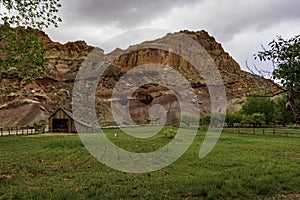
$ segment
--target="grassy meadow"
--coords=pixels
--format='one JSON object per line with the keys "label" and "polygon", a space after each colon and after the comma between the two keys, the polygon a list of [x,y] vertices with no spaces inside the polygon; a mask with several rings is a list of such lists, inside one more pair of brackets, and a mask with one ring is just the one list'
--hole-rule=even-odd
{"label": "grassy meadow", "polygon": [[[185,154],[170,166],[155,172],[140,174],[130,174],[114,170],[97,161],[85,148],[78,135],[53,135],[15,136],[8,136],[0,137],[0,199],[262,199],[280,195],[300,194],[300,135],[292,134],[287,137],[283,135],[261,134],[236,134],[225,130],[212,152],[205,159],[199,159],[198,154],[205,135],[205,131],[199,131],[192,145]],[[147,152],[163,146],[171,140],[162,134],[144,140],[131,138],[123,134],[118,129],[109,129],[105,131],[108,137],[120,147],[127,149]],[[118,137],[114,137],[114,133],[118,133]]]}

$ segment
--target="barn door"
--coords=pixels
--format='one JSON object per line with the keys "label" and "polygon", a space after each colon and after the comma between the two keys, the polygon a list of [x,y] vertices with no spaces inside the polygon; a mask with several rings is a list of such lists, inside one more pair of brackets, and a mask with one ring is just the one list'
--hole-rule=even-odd
{"label": "barn door", "polygon": [[68,119],[53,119],[52,124],[52,128],[53,130],[51,131],[56,132],[68,132]]}

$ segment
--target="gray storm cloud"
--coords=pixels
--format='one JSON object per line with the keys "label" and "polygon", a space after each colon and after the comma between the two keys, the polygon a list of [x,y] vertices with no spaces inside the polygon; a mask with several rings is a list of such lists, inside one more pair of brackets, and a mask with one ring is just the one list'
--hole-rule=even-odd
{"label": "gray storm cloud", "polygon": [[[257,52],[261,44],[265,45],[278,35],[289,37],[300,34],[300,0],[289,0],[285,1],[279,0],[244,0],[242,1],[234,0],[151,0],[76,0],[60,0],[63,6],[60,14],[64,22],[60,26],[58,29],[51,28],[46,31],[54,41],[64,42],[76,40],[84,40],[93,45],[97,45],[113,36],[123,32],[138,28],[159,28],[177,31],[184,29],[195,30],[206,30],[217,39],[230,54],[243,66],[246,59],[252,58],[253,53]],[[144,36],[147,41],[149,34]]]}
{"label": "gray storm cloud", "polygon": [[[129,28],[137,25],[143,22],[163,15],[169,12],[174,6],[190,5],[200,1],[192,0],[152,0],[150,1],[140,0],[77,0],[69,1],[71,0],[63,0],[62,3],[65,7],[64,11],[71,13],[70,18],[66,18],[66,20],[71,21],[75,23],[90,23],[100,25],[114,24],[120,27]],[[68,8],[72,8],[71,10]]]}

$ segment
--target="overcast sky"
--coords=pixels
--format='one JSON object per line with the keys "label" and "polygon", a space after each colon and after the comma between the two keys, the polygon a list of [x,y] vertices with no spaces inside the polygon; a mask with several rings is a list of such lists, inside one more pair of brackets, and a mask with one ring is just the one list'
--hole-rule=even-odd
{"label": "overcast sky", "polygon": [[101,47],[105,49],[101,44],[112,37],[127,31],[131,31],[135,29],[153,28],[166,29],[157,31],[140,31],[138,36],[115,45],[124,48],[125,43],[132,44],[132,43],[164,36],[166,32],[174,32],[185,29],[197,31],[200,30],[206,30],[220,42],[225,50],[230,53],[239,63],[244,69],[246,59],[251,65],[253,62],[253,54],[260,50],[260,44],[265,45],[278,35],[288,38],[300,34],[300,0],[61,0],[62,7],[60,14],[63,20],[58,29],[52,28],[45,30],[52,40],[64,43],[77,40],[84,40],[89,44]]}

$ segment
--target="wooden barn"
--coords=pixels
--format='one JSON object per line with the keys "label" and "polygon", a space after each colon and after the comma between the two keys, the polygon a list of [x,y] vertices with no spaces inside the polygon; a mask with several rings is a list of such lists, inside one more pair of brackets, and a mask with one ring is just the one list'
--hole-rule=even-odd
{"label": "wooden barn", "polygon": [[85,131],[89,132],[94,130],[93,126],[91,126],[83,122],[79,121],[75,119],[74,118],[72,113],[62,108],[60,108],[52,114],[49,118],[48,120],[49,132],[59,132],[72,133],[76,133],[77,131],[75,125],[76,127],[81,129],[80,132]]}

